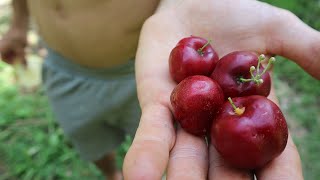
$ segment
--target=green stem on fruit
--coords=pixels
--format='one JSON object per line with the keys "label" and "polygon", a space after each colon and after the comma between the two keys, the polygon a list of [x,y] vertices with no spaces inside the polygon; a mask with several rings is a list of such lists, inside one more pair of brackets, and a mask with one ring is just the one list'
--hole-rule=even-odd
{"label": "green stem on fruit", "polygon": [[[258,59],[258,64],[256,69],[253,65],[252,67],[251,65],[250,70],[251,77],[250,79],[240,78],[238,79],[242,82],[250,82],[252,81],[258,85],[262,84],[263,82],[262,75],[263,75],[270,69],[271,65],[272,64],[277,60],[273,57],[270,58],[266,67],[260,74],[260,68],[261,62],[265,60],[266,59],[265,55],[261,54]],[[254,75],[254,71],[256,70],[256,75]]]}
{"label": "green stem on fruit", "polygon": [[239,115],[239,116],[243,114],[245,110],[245,107],[240,108],[236,107],[234,103],[231,98],[232,97],[228,97],[228,99],[234,110],[235,114]]}
{"label": "green stem on fruit", "polygon": [[260,71],[260,66],[261,62],[265,60],[265,58],[266,58],[264,54],[261,54],[258,58],[257,72],[258,75]]}
{"label": "green stem on fruit", "polygon": [[263,71],[260,76],[262,76],[265,72],[266,74],[266,71],[270,69],[271,65],[272,64],[277,60],[273,57],[271,57],[268,62],[267,66],[266,67]]}
{"label": "green stem on fruit", "polygon": [[234,110],[237,108],[231,98],[232,97],[228,97],[228,99]]}
{"label": "green stem on fruit", "polygon": [[212,40],[208,40],[210,41],[206,41],[208,42],[202,46],[202,47],[197,50],[200,55],[203,55],[203,49],[209,45],[210,44]]}

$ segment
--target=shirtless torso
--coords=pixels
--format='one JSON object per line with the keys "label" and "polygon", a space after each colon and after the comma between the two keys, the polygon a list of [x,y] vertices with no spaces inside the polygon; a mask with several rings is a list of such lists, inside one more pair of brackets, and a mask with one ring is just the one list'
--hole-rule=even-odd
{"label": "shirtless torso", "polygon": [[28,5],[31,15],[37,26],[39,32],[42,38],[50,47],[64,56],[82,65],[90,67],[110,67],[119,64],[125,63],[130,57],[134,57],[138,41],[140,30],[144,21],[153,14],[158,4],[159,0],[127,0],[123,1],[113,0],[96,0],[92,1],[84,0],[77,0],[76,2],[72,0],[28,0]]}

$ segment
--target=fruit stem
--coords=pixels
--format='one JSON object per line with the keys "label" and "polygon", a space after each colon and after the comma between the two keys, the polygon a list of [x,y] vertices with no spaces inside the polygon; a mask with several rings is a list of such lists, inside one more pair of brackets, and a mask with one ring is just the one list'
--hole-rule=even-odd
{"label": "fruit stem", "polygon": [[[261,73],[260,72],[260,66],[261,62],[265,60],[265,55],[261,54],[258,59],[258,63],[257,68],[256,68],[253,66],[250,67],[250,73],[251,77],[250,79],[246,79],[241,77],[242,78],[239,78],[241,82],[248,82],[252,81],[259,85],[263,83],[262,75],[266,73],[266,71],[270,69],[271,65],[272,64],[277,60],[273,57],[270,58],[266,67],[266,69],[265,67]],[[252,73],[256,70],[256,75],[255,75]]]}
{"label": "fruit stem", "polygon": [[202,46],[202,47],[198,49],[198,53],[202,55],[203,53],[203,49],[208,46],[211,42],[213,40],[208,40],[210,41],[206,41],[208,42]]}
{"label": "fruit stem", "polygon": [[249,82],[253,80],[251,79],[246,79],[241,77],[240,80],[240,81],[245,82]]}
{"label": "fruit stem", "polygon": [[240,108],[236,107],[234,103],[231,98],[232,97],[228,97],[228,99],[234,110],[235,114],[239,115],[239,116],[243,114],[245,110],[245,107]]}
{"label": "fruit stem", "polygon": [[260,76],[262,76],[266,71],[270,69],[271,64],[272,64],[277,60],[273,57],[271,57],[268,62],[267,66],[266,67],[263,71]]}
{"label": "fruit stem", "polygon": [[228,99],[234,110],[237,108],[231,98],[232,97],[228,97]]}
{"label": "fruit stem", "polygon": [[257,72],[258,75],[260,71],[260,66],[261,62],[265,60],[265,55],[263,54],[261,54],[258,58]]}

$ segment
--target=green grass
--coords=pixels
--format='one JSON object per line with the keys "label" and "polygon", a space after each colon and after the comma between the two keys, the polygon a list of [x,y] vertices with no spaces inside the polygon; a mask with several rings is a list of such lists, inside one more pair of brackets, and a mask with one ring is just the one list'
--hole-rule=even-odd
{"label": "green grass", "polygon": [[[11,82],[12,76],[10,69],[7,65],[0,63],[0,172],[0,180],[11,179],[9,180],[52,179],[103,179],[99,171],[92,164],[82,161],[72,148],[69,142],[64,138],[62,130],[58,127],[50,110],[47,99],[41,89],[34,93],[30,94],[25,94],[21,93],[16,85]],[[318,129],[320,126],[320,99],[320,81],[315,80],[306,73],[298,66],[292,62],[279,57],[274,69],[275,73],[274,80],[280,100],[281,107],[287,118],[291,132],[297,145],[302,159],[305,179],[317,180],[320,176],[320,132]],[[318,0],[292,0],[288,1],[274,0],[266,0],[266,2],[291,10],[307,23],[316,29],[320,29],[320,4]],[[0,34],[2,34],[8,29],[9,18],[7,9],[0,9]],[[131,138],[127,137],[126,141],[118,150],[117,162],[119,167],[122,165],[123,157],[130,146]]]}
{"label": "green grass", "polygon": [[274,69],[275,73],[274,81],[280,101],[281,108],[287,116],[286,116],[292,135],[300,153],[303,164],[304,175],[305,179],[317,179],[320,175],[320,158],[319,154],[320,150],[320,132],[318,128],[320,127],[320,100],[318,99],[320,96],[320,81],[314,79],[307,74],[299,67],[292,62],[280,58]]}
{"label": "green grass", "polygon": [[[0,179],[20,179],[22,180],[39,179],[98,179],[102,177],[94,166],[80,160],[78,156],[71,148],[69,144],[64,138],[62,131],[53,120],[53,117],[48,106],[48,101],[41,90],[32,94],[21,94],[16,86],[1,79],[0,84],[0,141],[2,142],[0,146],[0,166],[2,166],[5,172],[0,173]],[[7,68],[9,68],[4,65],[0,72]]]}
{"label": "green grass", "polygon": [[[283,83],[287,86],[286,92],[278,94],[281,102],[287,108],[281,107],[289,117],[289,121],[294,121],[291,125],[290,129],[292,133],[294,140],[298,148],[303,164],[304,175],[305,179],[319,179],[320,175],[320,158],[319,154],[320,150],[320,133],[319,129],[320,125],[320,81],[316,80],[300,68],[299,66],[292,62],[283,58],[279,58],[274,69],[275,73],[274,79],[276,84],[277,89],[281,92],[281,88],[284,88]],[[309,25],[315,29],[320,30],[320,0],[292,0],[288,1],[270,0],[266,0],[264,1],[292,11],[300,18]]]}
{"label": "green grass", "polygon": [[[0,180],[11,179],[27,180],[34,179],[45,180],[56,179],[86,179],[90,180],[99,179],[103,179],[101,174],[94,165],[81,160],[77,153],[75,153],[70,144],[65,138],[62,131],[55,122],[54,118],[48,105],[48,100],[41,89],[34,93],[30,94],[25,94],[21,93],[16,85],[10,80],[12,76],[12,68],[0,61],[0,153]],[[118,148],[117,161],[118,167],[121,168],[124,156],[128,149],[132,140],[131,137],[128,136],[123,144]]]}

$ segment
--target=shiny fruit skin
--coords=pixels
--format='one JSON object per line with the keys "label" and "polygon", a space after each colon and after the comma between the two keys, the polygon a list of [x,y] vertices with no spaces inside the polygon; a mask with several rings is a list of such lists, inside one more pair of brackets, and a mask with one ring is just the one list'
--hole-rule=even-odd
{"label": "shiny fruit skin", "polygon": [[172,92],[170,99],[171,101],[174,116],[176,121],[180,123],[181,127],[191,134],[199,136],[205,135],[210,129],[212,120],[224,101],[224,96],[222,90],[217,82],[206,76],[196,75],[187,78],[179,83]]}
{"label": "shiny fruit skin", "polygon": [[197,51],[204,46],[208,41],[202,38],[194,36],[184,38],[178,42],[178,44],[172,50],[170,54],[169,61],[169,68],[170,74],[174,81],[178,83],[187,77],[194,75],[199,75],[210,76],[215,67],[215,66],[219,59],[218,55],[210,44],[204,47],[201,52]]}
{"label": "shiny fruit skin", "polygon": [[[219,60],[212,74],[211,73],[211,78],[217,81],[225,93],[225,97],[239,97],[253,95],[261,95],[266,97],[269,95],[271,87],[271,80],[270,76],[268,72],[262,75],[263,83],[258,85],[254,82],[240,82],[240,76],[247,79],[251,78],[250,69],[251,65],[257,67],[258,61],[258,56],[254,53],[247,51],[236,51],[226,55]],[[259,67],[261,73],[263,70],[263,66]]]}
{"label": "shiny fruit skin", "polygon": [[219,113],[212,124],[211,133],[212,144],[213,144],[224,160],[234,167],[246,169],[253,169],[260,168],[282,153],[287,143],[288,135],[288,130],[285,118],[277,105],[267,98],[262,96],[254,95],[255,96],[241,97],[231,99],[238,108],[245,107],[245,112],[241,115],[235,114],[233,108],[229,102],[224,103]]}

